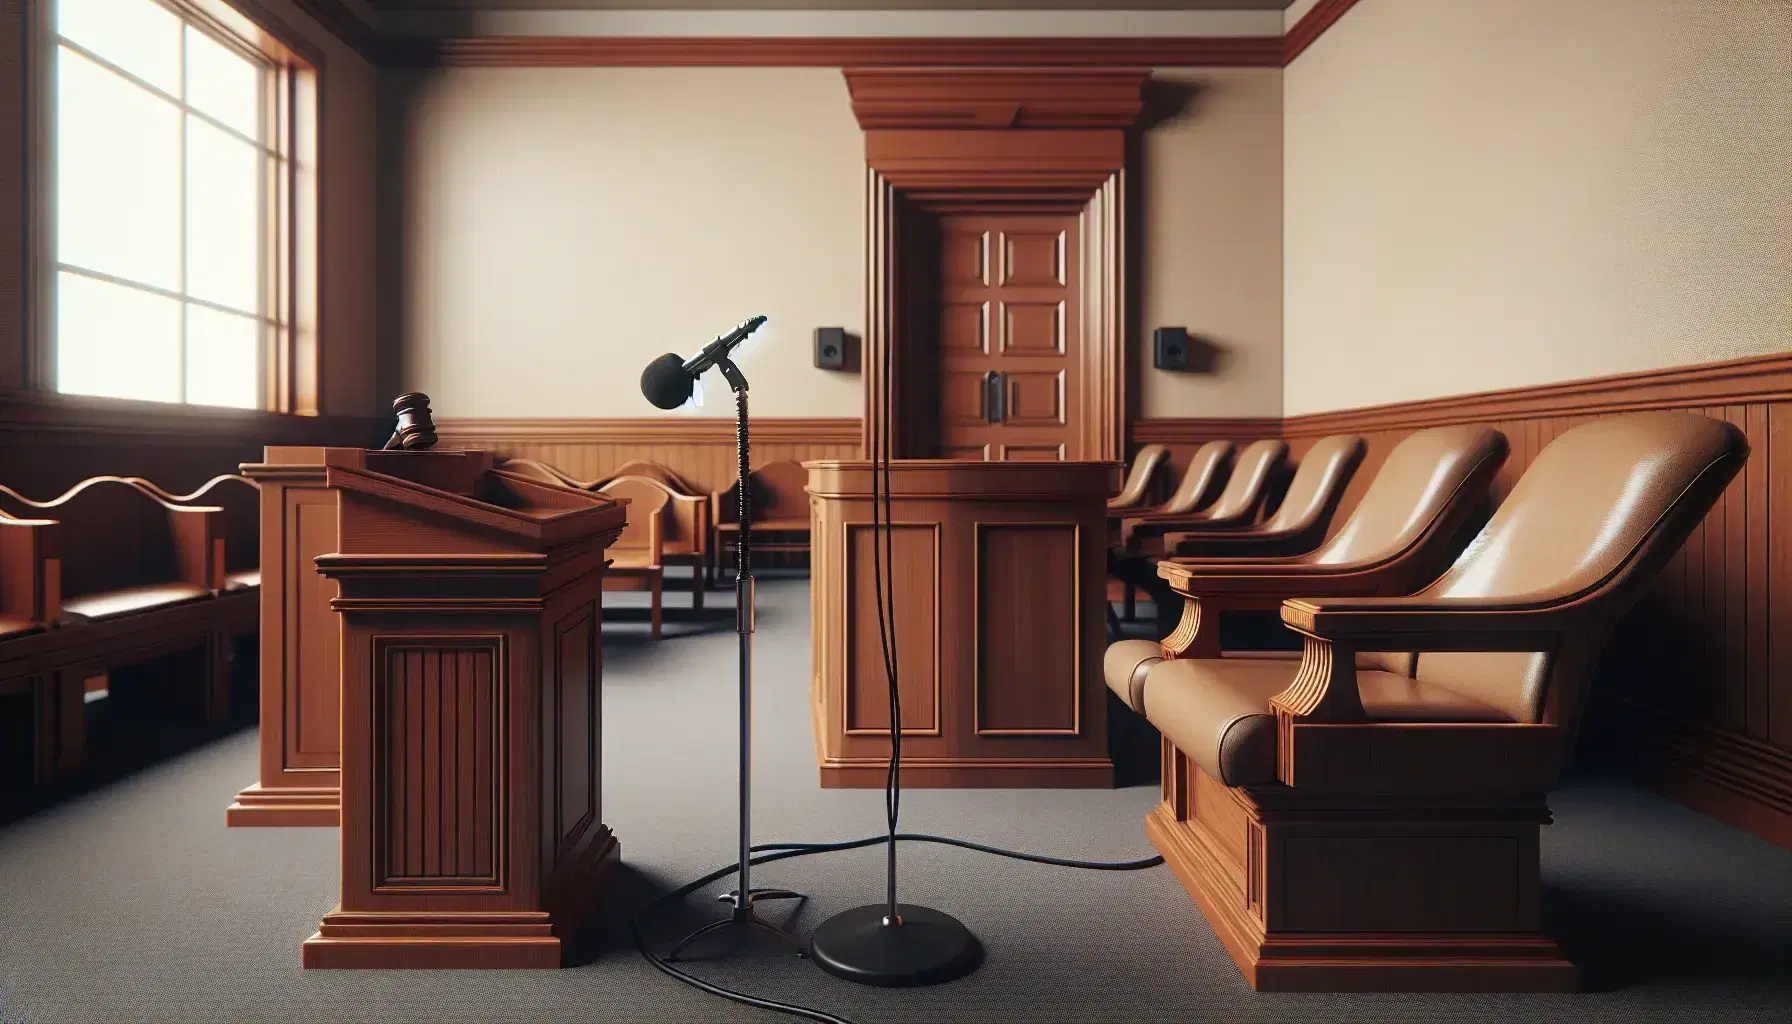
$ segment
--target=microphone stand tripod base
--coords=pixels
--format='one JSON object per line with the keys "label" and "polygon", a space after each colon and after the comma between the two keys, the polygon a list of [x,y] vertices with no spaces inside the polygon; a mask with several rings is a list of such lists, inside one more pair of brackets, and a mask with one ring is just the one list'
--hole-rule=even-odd
{"label": "microphone stand tripod base", "polygon": [[922,986],[949,982],[967,975],[981,966],[982,950],[977,940],[961,922],[947,914],[926,907],[904,904],[898,906],[901,924],[886,923],[889,905],[882,903],[849,909],[826,920],[812,934],[809,945],[810,959],[833,976],[857,983],[886,987]]}
{"label": "microphone stand tripod base", "polygon": [[706,925],[682,939],[664,958],[668,962],[679,961],[684,950],[710,935],[725,929],[740,926],[758,930],[778,940],[795,951],[800,956],[806,955],[804,942],[786,929],[759,917],[753,908],[753,904],[765,900],[780,900],[784,899],[807,900],[805,894],[783,889],[754,889],[749,892],[746,903],[742,905],[738,891],[722,894],[716,899],[735,907],[730,916]]}

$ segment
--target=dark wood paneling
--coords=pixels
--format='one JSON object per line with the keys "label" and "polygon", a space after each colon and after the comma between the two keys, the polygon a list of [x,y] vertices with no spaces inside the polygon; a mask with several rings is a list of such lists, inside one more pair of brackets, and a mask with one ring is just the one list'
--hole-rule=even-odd
{"label": "dark wood paneling", "polygon": [[383,418],[313,417],[15,391],[0,391],[0,482],[41,501],[60,494],[80,480],[101,475],[140,476],[175,494],[190,492],[215,475],[232,472],[242,463],[259,461],[264,445],[381,446],[390,432],[390,421]]}
{"label": "dark wood paneling", "polygon": [[[1080,536],[1076,524],[979,523],[976,561],[977,673],[975,734],[981,736],[1075,736],[1079,727],[1080,611],[1082,590],[1078,576]],[[1031,595],[1024,615],[1011,602],[1015,593]]]}
{"label": "dark wood paneling", "polygon": [[598,783],[601,775],[601,747],[600,696],[596,691],[600,653],[598,609],[589,603],[555,626],[555,676],[552,694],[557,725],[556,777],[555,838],[562,843],[575,837],[600,819]]}
{"label": "dark wood paneling", "polygon": [[[503,833],[503,731],[504,683],[498,671],[499,639],[443,644],[423,639],[383,639],[377,642],[373,734],[375,738],[375,842],[382,853],[374,888],[497,887],[504,885],[494,839]],[[468,778],[470,789],[443,783]]]}
{"label": "dark wood paneling", "polygon": [[[893,649],[902,654],[897,664],[904,735],[942,735],[939,632],[941,566],[938,524],[896,524],[889,529],[889,566],[894,578],[889,582],[897,607],[885,609],[897,626]],[[873,530],[869,524],[853,524],[847,527],[846,570],[851,581],[847,604],[847,636],[846,735],[887,735],[890,721],[889,682],[879,618]]]}

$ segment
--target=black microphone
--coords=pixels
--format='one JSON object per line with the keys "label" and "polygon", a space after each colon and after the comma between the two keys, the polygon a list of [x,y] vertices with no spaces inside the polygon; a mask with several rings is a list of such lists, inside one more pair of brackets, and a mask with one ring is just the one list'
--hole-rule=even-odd
{"label": "black microphone", "polygon": [[767,316],[757,315],[744,321],[708,344],[694,357],[687,361],[671,352],[657,358],[648,365],[642,374],[642,390],[645,397],[659,409],[676,409],[690,399],[697,377],[727,357],[729,353],[767,321]]}

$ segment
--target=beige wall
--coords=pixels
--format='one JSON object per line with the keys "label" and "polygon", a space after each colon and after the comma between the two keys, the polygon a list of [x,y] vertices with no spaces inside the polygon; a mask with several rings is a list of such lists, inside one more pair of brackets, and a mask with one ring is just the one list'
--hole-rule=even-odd
{"label": "beige wall", "polygon": [[[1190,86],[1196,91],[1185,114],[1152,129],[1144,138],[1144,244],[1141,329],[1135,350],[1140,367],[1140,414],[1146,417],[1272,417],[1282,414],[1282,199],[1281,74],[1277,69],[1160,70],[1155,78]],[[1217,348],[1212,373],[1165,372],[1151,368],[1151,331],[1160,326],[1183,326]]]}
{"label": "beige wall", "polygon": [[[753,312],[772,318],[751,361],[755,409],[769,416],[857,417],[863,400],[861,378],[812,366],[812,329],[837,325],[862,334],[865,312],[863,139],[837,69],[482,69],[390,77],[388,103],[402,150],[382,172],[401,181],[403,270],[391,278],[402,291],[403,387],[428,391],[438,415],[450,417],[622,417],[654,414],[638,391],[640,368],[663,351],[686,352]],[[1227,352],[1211,378],[1142,371],[1146,415],[1275,415],[1279,410],[1279,74],[1272,69],[1167,74],[1202,85],[1191,109],[1157,130],[1146,145],[1146,200],[1151,203],[1143,325],[1179,324],[1212,338]],[[728,415],[727,396],[712,382],[705,415]]]}
{"label": "beige wall", "polygon": [[1285,410],[1290,415],[1679,365],[1784,350],[1792,345],[1792,5],[1777,0],[1363,0],[1285,71]]}

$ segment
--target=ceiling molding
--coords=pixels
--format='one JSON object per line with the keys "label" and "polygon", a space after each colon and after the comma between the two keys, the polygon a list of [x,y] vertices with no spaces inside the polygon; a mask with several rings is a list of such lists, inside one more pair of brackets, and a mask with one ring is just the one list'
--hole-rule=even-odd
{"label": "ceiling molding", "polygon": [[295,7],[370,63],[386,67],[926,67],[977,65],[994,67],[1099,66],[1178,67],[1280,67],[1292,62],[1358,2],[1354,0],[1321,0],[1283,36],[1254,36],[976,37],[883,36],[823,37],[773,36],[592,36],[508,35],[409,37],[380,32],[351,0],[292,0]]}
{"label": "ceiling molding", "polygon": [[390,66],[413,67],[936,67],[959,66],[1016,67],[1280,67],[1284,45],[1280,37],[1082,38],[845,38],[541,37],[491,36],[389,42],[386,58]]}
{"label": "ceiling molding", "polygon": [[1282,66],[1290,64],[1356,4],[1359,0],[1321,0],[1290,29],[1286,32],[1283,41]]}

